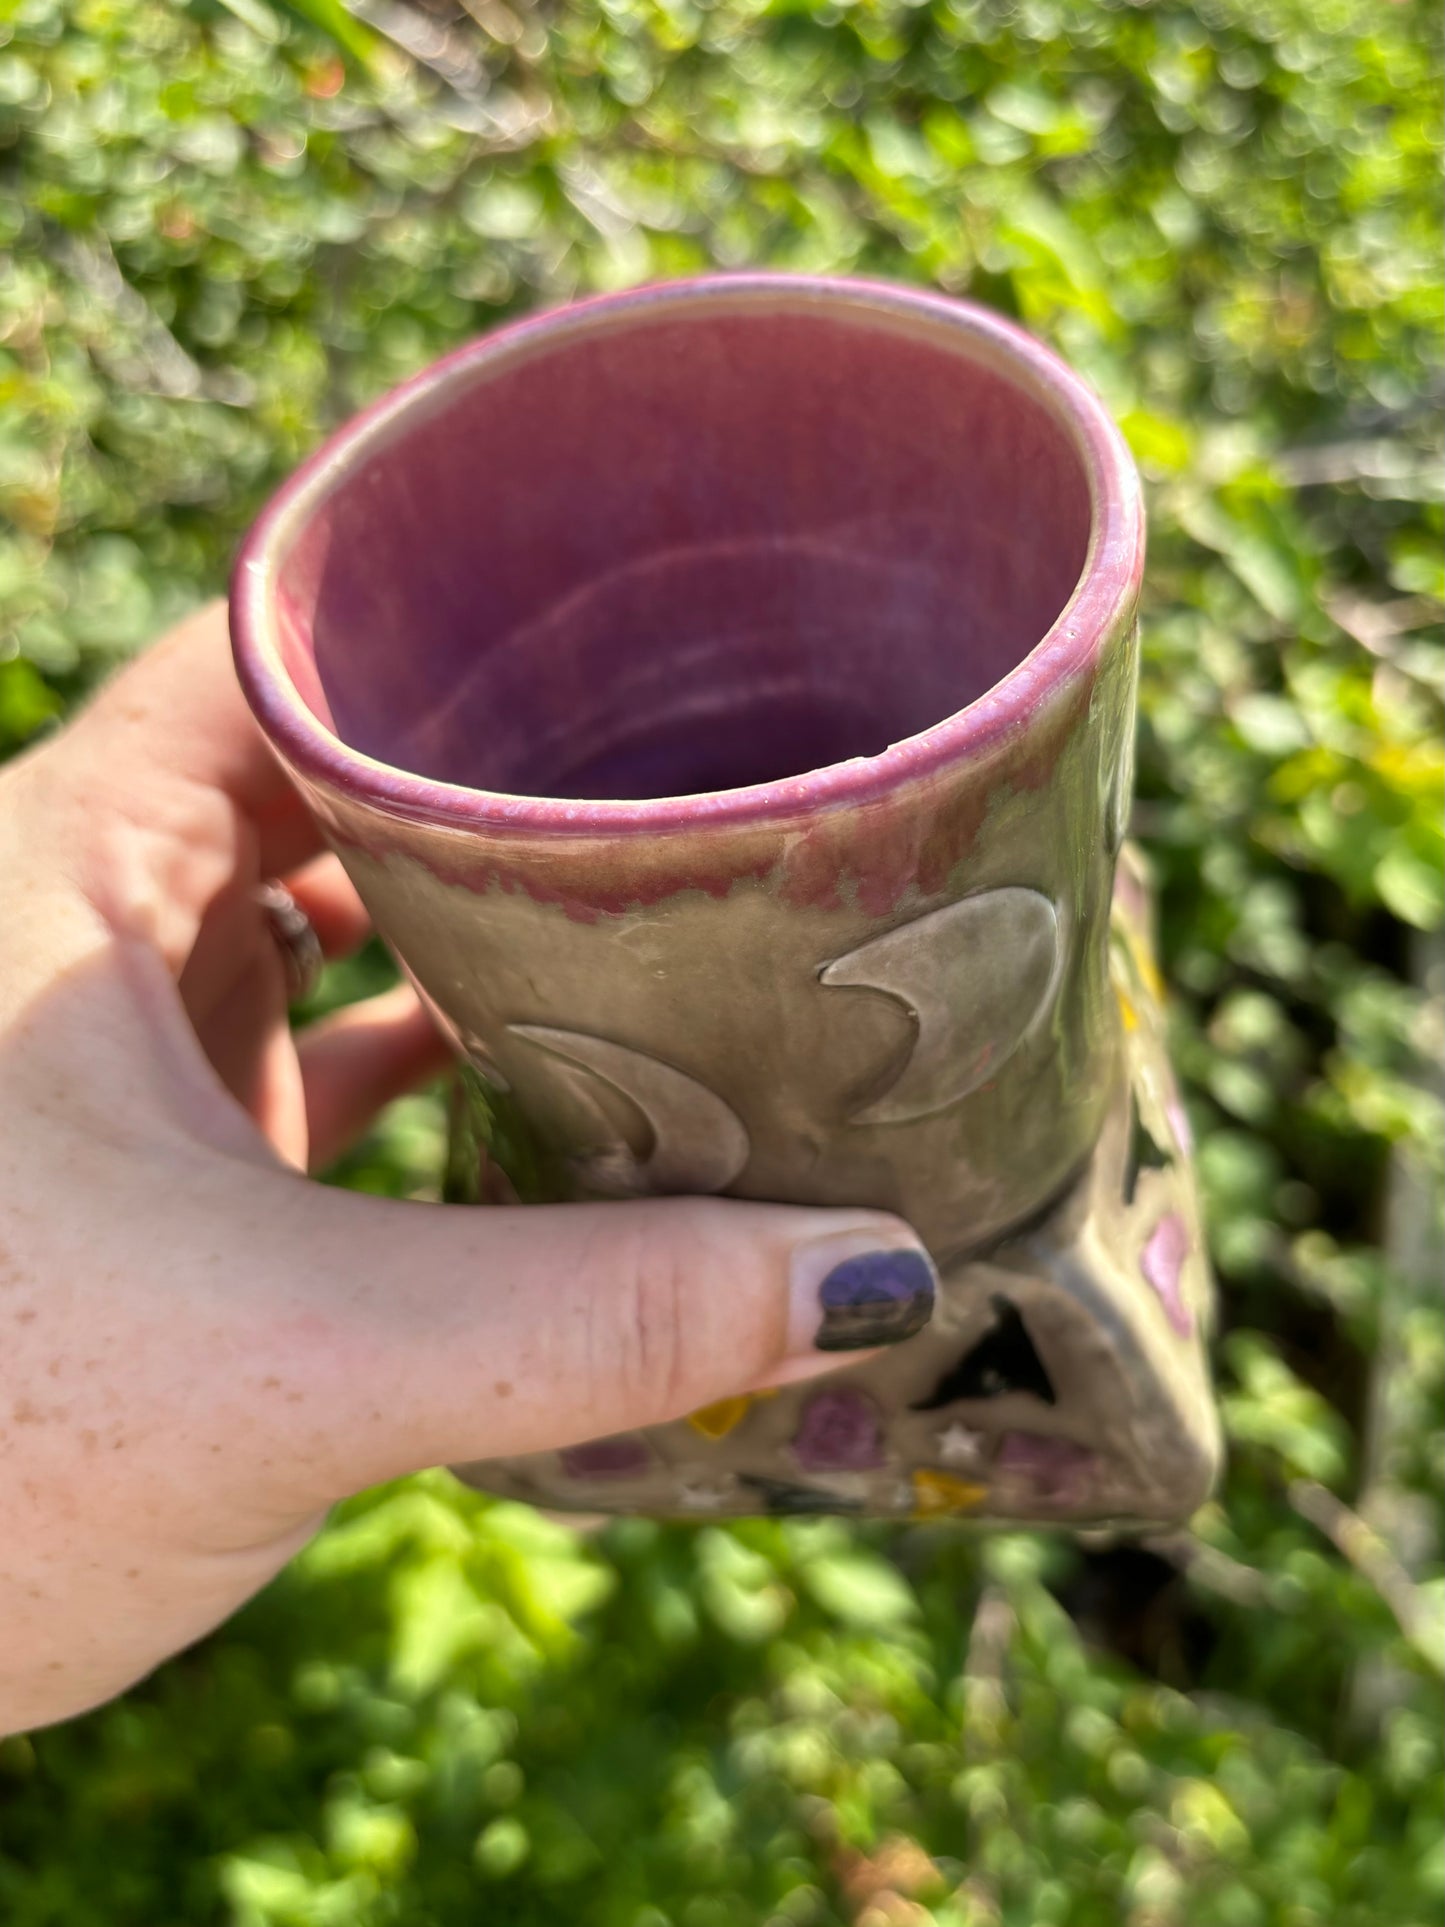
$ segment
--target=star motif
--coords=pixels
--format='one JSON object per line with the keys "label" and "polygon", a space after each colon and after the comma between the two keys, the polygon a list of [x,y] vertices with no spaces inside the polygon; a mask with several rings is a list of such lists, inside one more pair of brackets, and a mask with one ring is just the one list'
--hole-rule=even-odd
{"label": "star motif", "polygon": [[943,1465],[958,1465],[979,1466],[984,1460],[985,1435],[956,1422],[944,1428],[938,1433],[938,1457]]}
{"label": "star motif", "polygon": [[730,1487],[724,1483],[698,1480],[682,1482],[678,1488],[678,1496],[683,1505],[692,1510],[707,1511],[720,1509],[733,1496]]}

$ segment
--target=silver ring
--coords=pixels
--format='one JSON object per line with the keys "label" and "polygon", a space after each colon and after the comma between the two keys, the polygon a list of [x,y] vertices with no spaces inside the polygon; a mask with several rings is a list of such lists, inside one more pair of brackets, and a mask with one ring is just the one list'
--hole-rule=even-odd
{"label": "silver ring", "polygon": [[304,1001],[316,989],[325,961],[321,943],[309,918],[282,883],[270,879],[257,888],[256,899],[265,916],[282,958],[286,976],[288,1000],[292,1003]]}

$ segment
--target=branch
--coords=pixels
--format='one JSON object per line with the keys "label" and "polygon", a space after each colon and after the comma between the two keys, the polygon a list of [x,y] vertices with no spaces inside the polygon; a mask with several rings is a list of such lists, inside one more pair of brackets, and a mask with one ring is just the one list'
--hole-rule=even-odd
{"label": "branch", "polygon": [[1173,1565],[1195,1584],[1240,1606],[1255,1609],[1268,1607],[1272,1604],[1267,1576],[1209,1545],[1191,1532],[1183,1531],[1175,1534],[1151,1535],[1140,1542],[1146,1549]]}
{"label": "branch", "polygon": [[55,248],[59,259],[75,280],[107,308],[111,321],[117,319],[132,331],[136,344],[133,358],[116,349],[112,338],[105,344],[92,343],[91,352],[102,362],[108,362],[116,379],[133,392],[147,392],[173,399],[208,399],[230,406],[247,407],[255,397],[249,379],[234,369],[204,370],[184,348],[145,299],[124,277],[106,237],[101,233],[86,241],[71,235],[60,237]]}
{"label": "branch", "polygon": [[1325,599],[1325,611],[1338,627],[1372,653],[1388,659],[1396,654],[1390,645],[1400,637],[1433,625],[1441,620],[1442,608],[1433,598],[1422,596],[1401,597],[1379,602],[1344,592]]}
{"label": "branch", "polygon": [[1435,1619],[1421,1591],[1384,1540],[1359,1514],[1315,1480],[1297,1479],[1290,1482],[1286,1493],[1293,1509],[1324,1535],[1385,1604],[1407,1640],[1438,1675],[1445,1677],[1445,1658],[1440,1654]]}
{"label": "branch", "polygon": [[1392,484],[1407,483],[1413,488],[1434,483],[1433,471],[1425,454],[1394,437],[1332,443],[1279,451],[1271,464],[1282,480],[1296,487],[1338,486],[1374,483]]}

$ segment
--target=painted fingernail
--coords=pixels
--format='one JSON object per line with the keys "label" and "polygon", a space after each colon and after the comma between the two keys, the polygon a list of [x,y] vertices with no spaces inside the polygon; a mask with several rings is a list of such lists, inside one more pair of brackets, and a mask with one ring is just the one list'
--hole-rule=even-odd
{"label": "painted fingernail", "polygon": [[890,1345],[911,1337],[930,1320],[936,1299],[936,1273],[927,1255],[916,1245],[879,1246],[876,1233],[863,1232],[831,1237],[801,1248],[794,1257],[792,1350],[796,1356],[806,1351],[847,1352]]}

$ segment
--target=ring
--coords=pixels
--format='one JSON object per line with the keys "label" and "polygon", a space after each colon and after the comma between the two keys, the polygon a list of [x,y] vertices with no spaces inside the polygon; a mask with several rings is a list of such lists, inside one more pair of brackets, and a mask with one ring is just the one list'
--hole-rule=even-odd
{"label": "ring", "polygon": [[278,881],[270,880],[257,887],[256,899],[265,916],[282,958],[286,976],[288,1001],[295,1004],[308,998],[316,988],[324,965],[324,954],[314,926],[288,890]]}

